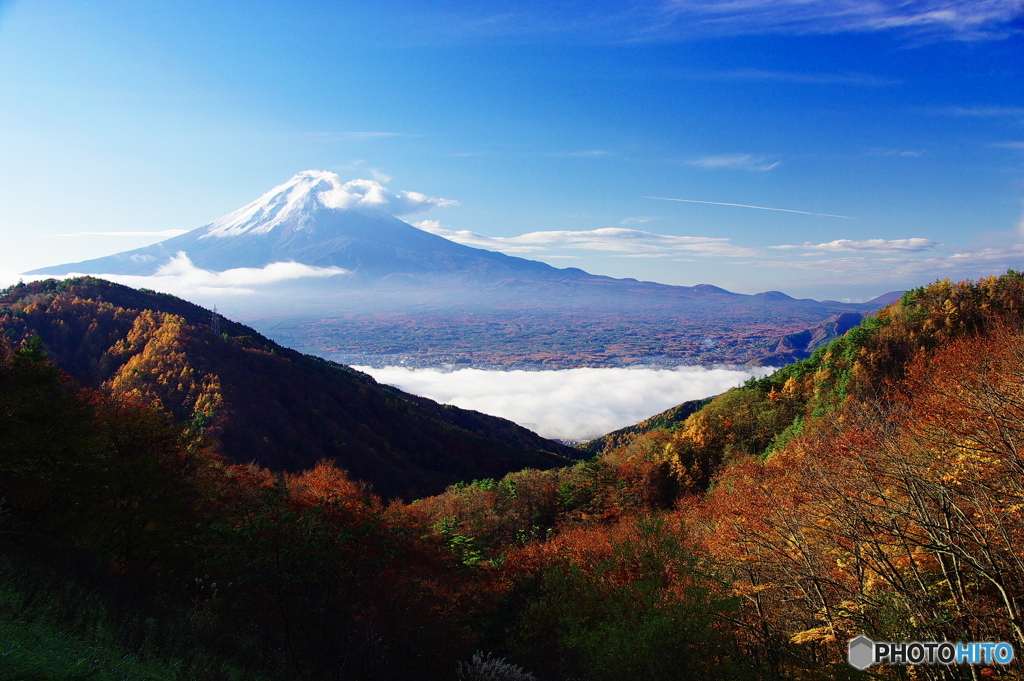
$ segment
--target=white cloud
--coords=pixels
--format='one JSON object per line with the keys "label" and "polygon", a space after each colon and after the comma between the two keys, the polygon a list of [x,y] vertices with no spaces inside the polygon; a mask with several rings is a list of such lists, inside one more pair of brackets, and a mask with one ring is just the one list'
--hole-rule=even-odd
{"label": "white cloud", "polygon": [[881,283],[916,286],[938,279],[948,278],[958,280],[1001,274],[1009,268],[1024,269],[1024,244],[1010,244],[995,248],[985,248],[929,257],[915,257],[913,251],[904,251],[905,255],[894,255],[890,257],[869,257],[859,256],[818,260],[796,260],[762,261],[755,264],[760,267],[773,267],[797,270],[829,272],[838,275],[819,283],[840,284]]}
{"label": "white cloud", "polygon": [[357,208],[371,208],[384,211],[394,215],[407,215],[421,212],[433,207],[459,206],[459,202],[451,199],[433,198],[419,192],[409,191],[402,191],[395,193],[376,180],[357,179],[335,186],[332,190],[323,192],[318,195],[325,206],[344,209]]}
{"label": "white cloud", "polygon": [[14,271],[4,269],[0,269],[0,288],[6,288],[18,283],[20,281],[30,281],[48,278],[43,276],[24,275]]}
{"label": "white cloud", "polygon": [[89,232],[63,233],[51,235],[57,237],[105,236],[110,237],[171,237],[180,235],[185,233],[189,230],[177,229],[171,229],[160,231],[124,231],[102,232]]}
{"label": "white cloud", "polygon": [[762,206],[747,204],[678,198],[647,196],[643,198],[667,201],[699,204],[746,208],[778,212],[783,212],[822,217],[828,217],[846,219],[857,219],[849,216],[819,213],[793,209]]}
{"label": "white cloud", "polygon": [[460,205],[457,201],[430,197],[419,192],[405,191],[395,193],[376,180],[356,179],[344,183],[334,171],[309,170],[298,173],[287,182],[272,189],[256,200],[209,224],[201,239],[230,237],[245,233],[268,233],[312,200],[328,208],[345,209],[371,209],[397,216],[421,212],[430,208]]}
{"label": "white cloud", "polygon": [[659,259],[672,257],[666,253],[641,253],[639,254],[616,254],[611,257],[628,258],[638,258]]}
{"label": "white cloud", "polygon": [[[425,219],[423,220],[412,223],[414,226],[424,231],[437,234],[442,236],[446,233],[457,233],[452,231],[441,228],[439,219]],[[468,234],[472,234],[472,232],[467,232]]]}
{"label": "white cloud", "polygon": [[[256,293],[259,286],[309,277],[320,278],[346,274],[347,270],[336,267],[316,267],[293,262],[275,262],[260,268],[237,268],[219,272],[201,269],[195,266],[184,252],[179,252],[153,275],[141,276],[106,274],[91,275],[137,288],[147,288],[180,296],[194,294],[209,295],[213,294],[244,295]],[[67,277],[82,276],[75,272]]]}
{"label": "white cloud", "polygon": [[711,71],[693,73],[690,77],[726,80],[735,80],[781,82],[803,84],[826,85],[889,86],[898,85],[901,81],[876,76],[868,74],[852,73],[839,74],[775,71],[756,69],[738,69],[729,71]]}
{"label": "white cloud", "polygon": [[915,158],[920,158],[925,153],[918,150],[906,150],[879,148],[875,148],[867,151],[865,155],[877,157],[892,157]]}
{"label": "white cloud", "polygon": [[660,217],[648,217],[643,216],[639,217],[630,217],[624,219],[619,223],[623,225],[636,224],[641,224],[661,219]]}
{"label": "white cloud", "polygon": [[748,154],[729,154],[700,157],[687,161],[688,165],[709,169],[735,169],[756,172],[763,172],[771,170],[779,166],[782,162],[778,161],[769,163],[767,157]]}
{"label": "white cloud", "polygon": [[636,368],[582,368],[554,371],[494,371],[475,369],[464,369],[448,372],[431,369],[384,368],[356,367],[382,382],[437,401],[510,419],[546,437],[573,440],[588,440],[638,422],[685,401],[715,395],[742,383],[753,375],[761,376],[770,373],[770,369],[742,370],[695,367],[683,367],[674,369]]}
{"label": "white cloud", "polygon": [[664,14],[671,22],[671,27],[692,34],[709,33],[723,35],[762,34],[830,34],[852,32],[900,31],[923,37],[969,40],[1003,37],[1013,31],[1012,24],[1022,16],[1018,0],[876,0],[869,2],[862,0],[682,0],[671,0],[665,5]]}
{"label": "white cloud", "polygon": [[567,152],[555,152],[547,154],[547,156],[557,158],[588,158],[601,157],[610,155],[610,152],[602,150],[587,150],[589,151]]}
{"label": "white cloud", "polygon": [[991,118],[1008,117],[1024,117],[1024,107],[1020,107],[994,106],[991,105],[987,106],[980,106],[962,107],[958,106],[945,108],[941,112],[953,115],[967,117]]}
{"label": "white cloud", "polygon": [[769,248],[786,250],[799,249],[807,249],[818,252],[861,252],[882,253],[905,252],[916,252],[935,249],[937,242],[923,238],[912,238],[888,240],[878,238],[863,240],[840,239],[829,242],[821,243],[806,242],[801,245],[783,245],[773,246]]}
{"label": "white cloud", "polygon": [[492,237],[465,230],[449,230],[442,228],[437,220],[426,220],[414,223],[416,227],[462,244],[509,253],[533,253],[556,248],[607,252],[646,253],[672,253],[682,251],[697,253],[708,256],[744,256],[754,254],[753,250],[731,244],[728,238],[663,235],[639,230],[624,228],[609,228],[581,231],[558,230],[533,232],[514,237]]}
{"label": "white cloud", "polygon": [[339,132],[322,132],[308,133],[305,135],[326,142],[331,142],[351,140],[358,140],[381,139],[405,136],[409,136],[402,133],[395,132],[375,131],[343,131]]}
{"label": "white cloud", "polygon": [[561,3],[516,5],[516,11],[495,13],[490,4],[472,4],[457,13],[426,10],[417,17],[417,25],[425,35],[478,40],[482,37],[520,40],[526,35],[552,40],[571,38],[595,43],[660,42],[747,35],[826,35],[846,33],[888,32],[918,41],[945,39],[958,40],[1000,39],[1018,32],[1017,22],[1022,14],[1019,0],[615,0],[603,3],[582,3],[567,12]]}
{"label": "white cloud", "polygon": [[[587,251],[607,257],[657,261],[692,262],[693,257],[723,256],[743,259],[715,261],[723,265],[737,267],[780,268],[792,271],[798,278],[788,284],[805,289],[818,285],[841,286],[867,284],[888,286],[894,289],[915,286],[946,277],[957,280],[982,277],[1005,272],[1007,268],[1024,269],[1024,244],[1008,244],[997,247],[979,248],[944,244],[922,237],[895,239],[840,239],[819,243],[787,244],[758,249],[736,245],[722,237],[677,237],[624,228],[577,231],[536,232],[515,237],[489,237],[472,232],[444,230],[437,221],[424,221],[417,226],[469,245],[513,253],[527,253],[530,258],[549,260],[561,249],[571,252]],[[1013,224],[1019,236],[1024,237],[1024,220],[1024,215]],[[800,213],[804,211],[769,208]],[[820,273],[820,280],[812,272]]]}

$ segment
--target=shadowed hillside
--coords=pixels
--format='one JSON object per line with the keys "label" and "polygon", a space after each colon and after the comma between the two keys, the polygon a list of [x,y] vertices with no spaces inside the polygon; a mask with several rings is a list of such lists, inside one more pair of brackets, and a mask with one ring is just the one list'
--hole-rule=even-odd
{"label": "shadowed hillside", "polygon": [[0,329],[13,343],[36,334],[57,365],[86,387],[107,387],[116,393],[139,396],[216,437],[219,451],[233,462],[255,461],[276,470],[294,471],[309,468],[322,459],[332,460],[383,495],[413,497],[436,492],[459,480],[499,475],[526,467],[544,468],[568,462],[575,451],[545,439],[507,420],[439,404],[377,383],[366,375],[343,366],[283,348],[245,326],[219,318],[219,335],[211,332],[211,312],[170,295],[136,290],[89,277],[58,282],[53,280],[14,287],[0,294]]}

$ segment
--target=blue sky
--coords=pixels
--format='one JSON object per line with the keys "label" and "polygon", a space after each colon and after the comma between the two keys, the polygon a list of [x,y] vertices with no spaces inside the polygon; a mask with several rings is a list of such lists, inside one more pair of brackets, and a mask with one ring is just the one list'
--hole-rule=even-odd
{"label": "blue sky", "polygon": [[459,241],[598,273],[681,284],[711,283],[744,293],[774,289],[800,296],[857,300],[943,278],[974,278],[1024,266],[1024,15],[1020,0],[728,0],[638,0],[618,2],[274,2],[0,1],[0,272],[7,278],[20,271],[134,248],[210,222],[309,168],[459,202],[404,218]]}

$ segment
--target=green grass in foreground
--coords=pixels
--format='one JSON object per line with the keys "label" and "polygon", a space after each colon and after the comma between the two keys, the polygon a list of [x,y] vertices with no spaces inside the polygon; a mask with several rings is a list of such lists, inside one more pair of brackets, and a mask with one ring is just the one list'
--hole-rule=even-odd
{"label": "green grass in foreground", "polygon": [[128,612],[100,592],[32,566],[0,558],[0,681],[165,681],[213,679],[228,681],[261,678],[254,673],[207,649],[185,630],[191,628],[185,616],[172,619],[163,616],[161,622]]}

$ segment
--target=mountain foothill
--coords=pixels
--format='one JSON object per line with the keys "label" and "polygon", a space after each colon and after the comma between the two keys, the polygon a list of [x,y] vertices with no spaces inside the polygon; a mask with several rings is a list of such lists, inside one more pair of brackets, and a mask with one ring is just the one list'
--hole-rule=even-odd
{"label": "mountain foothill", "polygon": [[569,447],[544,439],[507,420],[436,403],[375,382],[371,377],[342,365],[284,348],[242,325],[173,296],[134,289],[94,278],[40,281],[13,287],[0,295],[0,332],[15,343],[38,337],[52,361],[83,387],[136,397],[164,409],[180,422],[193,424],[211,435],[219,452],[235,463],[254,462],[282,472],[312,468],[320,459],[335,461],[382,496],[411,498],[437,492],[460,480],[499,475],[526,467],[544,468],[569,462],[577,453]]}

